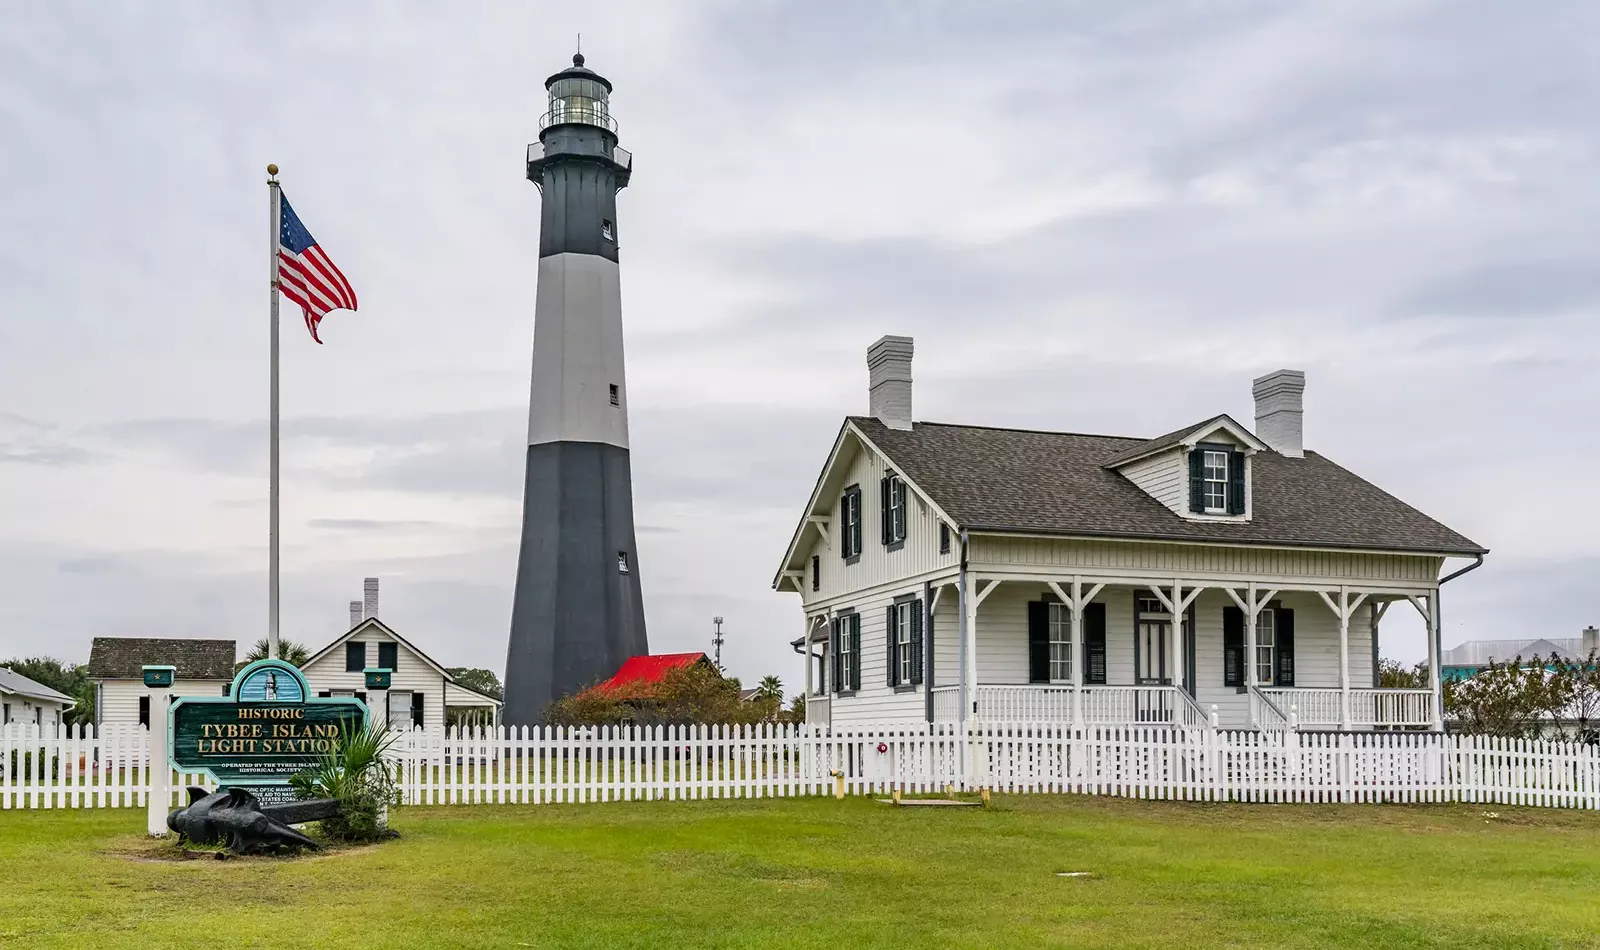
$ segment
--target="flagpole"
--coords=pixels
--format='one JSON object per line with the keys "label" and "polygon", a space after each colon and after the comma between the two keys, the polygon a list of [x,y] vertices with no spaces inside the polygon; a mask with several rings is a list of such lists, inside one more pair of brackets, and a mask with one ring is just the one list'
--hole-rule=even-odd
{"label": "flagpole", "polygon": [[270,359],[269,548],[268,658],[277,658],[279,654],[280,585],[280,544],[279,441],[280,419],[279,396],[279,254],[281,199],[277,165],[270,163],[267,167],[270,202]]}

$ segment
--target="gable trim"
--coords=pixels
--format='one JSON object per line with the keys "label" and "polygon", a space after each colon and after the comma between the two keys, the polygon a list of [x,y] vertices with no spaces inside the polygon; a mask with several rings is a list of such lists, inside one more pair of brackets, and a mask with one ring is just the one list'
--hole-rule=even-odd
{"label": "gable trim", "polygon": [[301,669],[307,669],[329,654],[336,648],[350,640],[353,636],[371,627],[376,627],[404,646],[448,682],[459,686],[443,667],[409,641],[400,635],[377,618],[373,617],[364,620],[309,657]]}

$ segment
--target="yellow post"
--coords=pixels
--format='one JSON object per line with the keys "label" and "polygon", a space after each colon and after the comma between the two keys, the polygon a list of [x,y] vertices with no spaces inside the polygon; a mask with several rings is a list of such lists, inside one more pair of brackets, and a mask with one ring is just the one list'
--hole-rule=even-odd
{"label": "yellow post", "polygon": [[981,797],[984,807],[989,807],[991,799],[990,794],[990,790],[988,787],[984,787],[981,791]]}
{"label": "yellow post", "polygon": [[841,800],[845,798],[845,786],[844,773],[840,770],[832,770],[832,774],[835,780],[835,794],[836,798]]}

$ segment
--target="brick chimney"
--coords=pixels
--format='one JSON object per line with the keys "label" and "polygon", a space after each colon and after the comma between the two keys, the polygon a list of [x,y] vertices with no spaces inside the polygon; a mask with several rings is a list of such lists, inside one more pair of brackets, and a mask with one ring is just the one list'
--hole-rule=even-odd
{"label": "brick chimney", "polygon": [[359,600],[353,600],[349,602],[349,625],[346,629],[352,629],[363,621],[363,601]]}
{"label": "brick chimney", "polygon": [[379,609],[379,579],[375,577],[364,578],[363,589],[363,619],[377,618]]}
{"label": "brick chimney", "polygon": [[1288,457],[1299,458],[1304,457],[1303,438],[1303,394],[1305,387],[1305,375],[1303,371],[1283,369],[1257,378],[1253,381],[1253,394],[1255,401],[1255,435],[1280,454]]}
{"label": "brick chimney", "polygon": [[869,370],[869,398],[870,414],[889,428],[903,430],[912,429],[912,376],[913,338],[904,336],[884,336],[867,349],[867,362]]}

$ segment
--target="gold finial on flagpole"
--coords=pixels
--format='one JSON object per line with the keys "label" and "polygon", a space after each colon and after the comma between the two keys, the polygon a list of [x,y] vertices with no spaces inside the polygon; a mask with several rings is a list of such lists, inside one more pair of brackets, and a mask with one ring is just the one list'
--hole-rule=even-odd
{"label": "gold finial on flagpole", "polygon": [[269,176],[274,178],[278,173],[278,166],[273,163],[269,163],[266,169]]}

